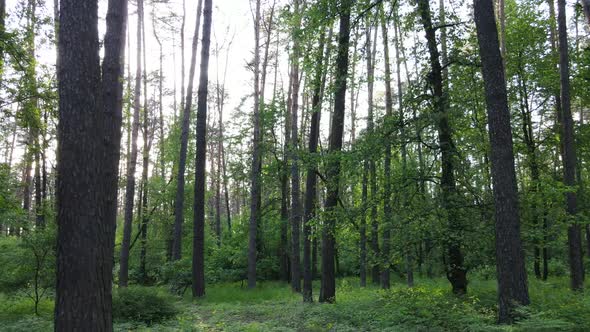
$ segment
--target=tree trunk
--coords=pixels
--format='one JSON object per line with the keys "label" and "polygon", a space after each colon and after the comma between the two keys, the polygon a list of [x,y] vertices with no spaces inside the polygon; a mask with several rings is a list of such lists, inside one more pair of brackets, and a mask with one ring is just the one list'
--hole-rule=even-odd
{"label": "tree trunk", "polygon": [[200,75],[199,80],[197,114],[197,129],[196,133],[197,141],[197,146],[195,168],[195,194],[194,209],[193,242],[192,279],[192,293],[193,297],[201,297],[205,295],[204,236],[205,212],[205,192],[206,174],[205,167],[206,163],[207,113],[208,79],[210,40],[212,21],[212,0],[205,0],[203,15],[204,19],[201,53]]}
{"label": "tree trunk", "polygon": [[119,279],[119,287],[126,287],[128,283],[128,271],[132,228],[135,188],[136,182],[135,175],[137,160],[137,142],[139,127],[139,121],[141,104],[140,100],[142,79],[142,28],[141,23],[143,20],[143,0],[138,0],[137,6],[138,8],[136,60],[136,71],[134,92],[132,129],[131,138],[131,148],[129,160],[127,167],[124,218],[123,240],[121,245]]}
{"label": "tree trunk", "polygon": [[568,229],[568,240],[570,271],[571,289],[577,291],[583,289],[583,282],[584,276],[582,254],[581,231],[579,223],[576,219],[577,209],[577,196],[575,191],[576,181],[576,151],[571,110],[569,72],[569,62],[565,0],[557,0],[558,8],[559,61],[560,75],[561,97],[563,144],[564,153],[563,158],[564,184],[570,188],[570,191],[566,193],[566,213],[571,219],[571,223]]}
{"label": "tree trunk", "polygon": [[[182,0],[182,13],[180,33],[181,60],[181,97],[180,106],[184,113],[185,105],[185,63],[185,38],[186,16],[186,0]],[[197,16],[197,20],[200,20],[200,14]],[[200,10],[198,12],[200,13]],[[199,26],[199,24],[196,25]],[[184,120],[183,123],[184,125]]]}
{"label": "tree trunk", "polygon": [[58,72],[59,111],[57,169],[57,219],[58,225],[56,302],[55,309],[55,331],[112,331],[111,298],[117,189],[117,175],[119,157],[121,118],[123,52],[124,48],[127,8],[127,1],[109,1],[107,16],[107,30],[101,80],[98,34],[98,8],[96,0],[61,0],[59,54],[63,69]]}
{"label": "tree trunk", "polygon": [[[373,259],[371,273],[373,284],[379,285],[381,274],[379,261],[381,257],[379,247],[377,208],[377,179],[375,159],[372,152],[368,152],[369,181],[370,193],[371,201],[370,199],[371,239],[371,246]],[[367,134],[370,138],[374,131],[374,112],[373,105],[374,69],[375,47],[371,39],[371,32],[370,19],[366,18],[366,46],[365,44],[366,51],[367,79],[367,90],[368,94],[367,98],[368,102]],[[375,38],[377,35],[377,27],[375,27]],[[376,38],[374,40],[376,46]]]}
{"label": "tree trunk", "polygon": [[[182,229],[184,221],[184,195],[186,162],[188,146],[188,140],[190,124],[191,111],[193,99],[193,84],[195,73],[196,62],[199,34],[202,6],[203,0],[199,0],[197,7],[197,16],[195,30],[192,43],[191,64],[190,64],[188,85],[186,93],[186,100],[182,101],[183,112],[182,117],[181,142],[177,178],[177,186],[175,202],[175,218],[173,242],[173,260],[179,260],[182,255]],[[183,84],[183,96],[184,94],[184,82]],[[183,73],[184,71],[184,60],[183,62]]]}
{"label": "tree trunk", "polygon": [[514,162],[513,145],[506,87],[502,58],[499,48],[498,35],[493,13],[493,6],[491,1],[483,0],[474,0],[474,15],[476,26],[486,94],[486,100],[491,150],[491,168],[495,206],[495,220],[496,260],[499,298],[499,323],[508,323],[512,321],[514,316],[514,309],[516,305],[526,305],[530,303],[528,292],[524,253],[520,236],[520,227],[517,183]]}
{"label": "tree trunk", "polygon": [[[540,177],[539,164],[537,158],[537,148],[533,133],[532,116],[528,101],[529,99],[526,80],[523,79],[524,75],[524,70],[521,58],[518,58],[519,72],[517,76],[522,121],[523,137],[527,150],[528,166],[530,170],[531,182],[531,187],[530,191],[533,196],[533,200],[531,205],[532,223],[536,231],[539,225],[540,214],[537,210],[543,208],[538,206],[536,196],[539,192]],[[542,275],[541,270],[541,250],[539,246],[539,240],[536,236],[533,240],[534,245],[533,252],[533,261],[535,277],[541,279]]]}
{"label": "tree trunk", "polygon": [[[391,146],[389,137],[385,137],[384,177],[383,204],[383,220],[384,224],[383,237],[383,267],[381,275],[381,285],[384,290],[390,288],[390,279],[389,256],[391,228],[392,209],[391,202]],[[384,75],[385,85],[385,107],[386,111],[384,123],[386,124],[386,128],[389,129],[387,123],[392,123],[393,109],[393,101],[391,85],[391,74],[389,50],[389,40],[383,5],[380,5],[379,16],[382,33],[384,55],[385,77]],[[400,115],[402,111],[401,104],[400,104]],[[399,93],[401,99],[401,90]]]}
{"label": "tree trunk", "polygon": [[289,281],[290,279],[289,257],[287,248],[288,238],[289,206],[289,178],[288,165],[290,133],[291,96],[292,82],[291,83],[292,76],[290,76],[289,83],[288,94],[287,92],[288,99],[285,105],[284,123],[284,134],[283,159],[281,163],[281,216],[280,233],[281,241],[279,247],[280,272],[281,276],[284,281]]}
{"label": "tree trunk", "polygon": [[584,13],[588,24],[590,27],[590,0],[582,0],[582,4]]}
{"label": "tree trunk", "polygon": [[[294,25],[292,34],[293,42],[293,51],[291,61],[291,77],[292,87],[291,91],[292,95],[291,100],[291,136],[290,140],[291,172],[291,211],[290,215],[291,231],[291,286],[293,291],[301,292],[300,250],[300,233],[302,212],[300,194],[300,181],[298,159],[298,150],[299,146],[298,127],[299,91],[300,87],[299,72],[300,45],[298,35],[300,27],[300,22],[298,18]],[[300,17],[299,8],[299,0],[294,0],[294,17]]]}
{"label": "tree trunk", "polygon": [[312,112],[309,139],[309,153],[312,160],[307,170],[305,200],[304,223],[303,231],[304,241],[303,275],[304,279],[303,288],[303,298],[304,302],[313,302],[312,287],[313,273],[312,275],[311,228],[311,222],[316,215],[317,201],[317,174],[317,165],[314,158],[316,157],[319,140],[321,104],[321,97],[323,70],[323,66],[325,38],[325,32],[323,28],[320,33],[318,49],[315,63],[317,70],[315,74],[311,112]]}
{"label": "tree trunk", "polygon": [[431,68],[430,81],[434,95],[434,107],[436,112],[439,141],[441,156],[442,172],[441,176],[442,206],[447,215],[448,233],[446,246],[448,258],[447,271],[447,277],[452,286],[453,293],[460,295],[467,293],[467,282],[466,275],[467,271],[463,263],[463,256],[461,249],[462,226],[456,208],[458,195],[456,187],[454,171],[454,162],[456,151],[452,137],[452,132],[448,117],[448,104],[446,95],[443,90],[442,69],[440,62],[436,39],[435,30],[432,24],[429,0],[417,0],[419,14],[426,33]]}
{"label": "tree trunk", "polygon": [[[6,30],[5,26],[6,8],[6,0],[0,0],[0,36],[4,35]],[[3,81],[4,59],[4,44],[0,44],[0,85],[1,85]]]}
{"label": "tree trunk", "polygon": [[257,229],[260,216],[261,179],[261,126],[260,103],[260,56],[259,52],[260,42],[261,7],[260,0],[256,0],[256,10],[254,26],[255,36],[254,65],[254,105],[253,120],[254,124],[253,133],[253,143],[251,171],[251,194],[250,207],[249,230],[248,265],[248,288],[255,288],[256,284],[256,268],[257,246],[256,247]]}
{"label": "tree trunk", "polygon": [[337,215],[337,205],[339,197],[340,163],[339,156],[342,146],[345,114],[346,82],[349,58],[348,53],[350,34],[350,15],[352,3],[350,0],[345,0],[340,3],[339,13],[340,21],[340,28],[338,40],[338,52],[336,62],[334,104],[328,151],[328,161],[326,166],[327,188],[327,197],[325,205],[327,215],[324,221],[324,228],[322,234],[322,272],[321,289],[319,301],[331,303],[335,301],[335,272],[334,268],[335,244],[335,234]]}
{"label": "tree trunk", "polygon": [[[156,11],[154,6],[152,13],[152,27],[154,38],[155,38],[159,48],[159,54],[158,61],[159,59],[158,80],[158,103],[159,125],[159,151],[160,173],[161,178],[164,179],[165,177],[164,145],[164,127],[163,104],[163,83],[164,79],[163,74],[163,46],[157,32],[158,28],[156,25]],[[152,4],[155,6],[155,3]]]}

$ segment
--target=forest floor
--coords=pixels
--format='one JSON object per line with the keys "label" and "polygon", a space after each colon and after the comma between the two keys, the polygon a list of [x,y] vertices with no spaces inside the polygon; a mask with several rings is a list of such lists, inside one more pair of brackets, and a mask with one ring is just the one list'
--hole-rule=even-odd
{"label": "forest floor", "polygon": [[[572,294],[567,287],[567,279],[560,278],[544,282],[533,280],[529,282],[532,303],[529,307],[518,310],[520,317],[517,323],[510,326],[499,326],[495,324],[496,310],[495,280],[471,280],[468,296],[459,299],[450,294],[448,283],[443,279],[429,280],[417,279],[415,288],[409,289],[401,282],[393,283],[391,290],[384,291],[376,287],[359,288],[357,279],[339,279],[337,286],[337,302],[333,304],[303,304],[300,295],[292,293],[288,285],[276,282],[259,283],[257,290],[248,290],[239,283],[210,285],[205,298],[192,301],[188,290],[184,298],[175,298],[175,305],[180,312],[173,318],[151,326],[135,321],[116,321],[115,331],[590,331],[590,294]],[[39,316],[32,315],[32,305],[30,300],[23,297],[10,297],[0,294],[0,331],[52,331],[52,302],[48,300],[41,303]],[[151,291],[164,291],[155,287]],[[317,288],[313,297],[317,301]]]}

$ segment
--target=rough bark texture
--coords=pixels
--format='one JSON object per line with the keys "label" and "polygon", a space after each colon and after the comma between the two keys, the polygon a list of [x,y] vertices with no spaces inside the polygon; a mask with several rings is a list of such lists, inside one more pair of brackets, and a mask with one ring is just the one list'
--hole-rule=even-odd
{"label": "rough bark texture", "polygon": [[[305,200],[304,220],[303,233],[304,238],[303,269],[303,298],[304,302],[313,302],[312,289],[312,282],[313,276],[312,272],[311,231],[311,220],[316,216],[317,198],[317,164],[312,160],[307,170]],[[321,106],[321,98],[323,67],[323,60],[325,40],[325,31],[320,32],[318,51],[316,61],[317,70],[315,74],[313,92],[311,113],[312,111],[311,119],[308,151],[311,157],[314,158],[317,153],[319,139]]]}
{"label": "rough bark texture", "polygon": [[[142,158],[142,176],[140,186],[140,194],[141,200],[138,216],[141,222],[140,227],[140,255],[139,282],[144,285],[147,281],[147,272],[146,268],[147,250],[147,227],[149,219],[148,210],[148,183],[149,157],[151,146],[151,139],[149,131],[148,106],[147,75],[147,70],[146,51],[142,52],[143,64],[143,75],[142,79],[143,85],[143,102],[142,125],[142,137],[143,141]],[[146,46],[145,29],[145,16],[142,15],[141,25],[142,27],[142,44]]]}
{"label": "rough bark texture", "polygon": [[467,282],[466,275],[467,271],[463,263],[463,255],[461,251],[461,225],[457,211],[457,192],[454,171],[454,160],[456,152],[452,137],[452,131],[449,123],[447,99],[443,91],[442,68],[440,62],[436,39],[435,30],[432,24],[431,13],[428,0],[417,0],[418,9],[425,32],[428,46],[431,69],[429,80],[433,91],[434,104],[437,120],[439,147],[441,151],[441,164],[442,172],[441,176],[442,206],[446,212],[447,222],[447,229],[446,253],[448,257],[447,271],[447,277],[452,286],[453,293],[460,295],[467,293]]}
{"label": "rough bark texture", "polygon": [[339,197],[340,161],[340,152],[342,148],[344,125],[348,62],[349,62],[348,52],[350,36],[350,13],[352,4],[350,0],[343,0],[340,5],[340,28],[338,40],[338,52],[336,62],[334,105],[328,151],[328,159],[326,168],[328,184],[325,208],[327,213],[322,234],[322,272],[321,289],[319,301],[331,303],[335,301],[335,226],[337,219],[337,205]]}
{"label": "rough bark texture", "polygon": [[256,0],[256,10],[254,26],[255,38],[254,63],[254,101],[253,120],[254,124],[253,133],[253,144],[251,170],[251,194],[250,207],[249,230],[248,265],[247,273],[248,281],[248,287],[253,289],[256,285],[256,266],[257,248],[256,244],[257,230],[257,226],[260,216],[261,178],[261,153],[260,149],[261,131],[260,100],[260,54],[259,50],[260,44],[260,39],[261,7],[260,0]]}
{"label": "rough bark texture", "polygon": [[59,52],[61,66],[58,73],[59,107],[57,170],[57,218],[58,226],[55,331],[112,331],[111,296],[117,189],[117,179],[120,139],[122,87],[121,79],[127,10],[127,1],[110,0],[108,5],[105,50],[101,77],[98,36],[98,9],[96,0],[61,0]]}
{"label": "rough bark texture", "polygon": [[210,45],[210,40],[212,21],[212,0],[205,0],[203,15],[204,20],[203,25],[200,72],[198,94],[197,117],[197,127],[196,132],[197,144],[195,174],[194,223],[193,228],[193,248],[192,271],[193,282],[192,285],[192,293],[193,297],[201,297],[205,295],[204,247],[205,203],[205,192],[206,174],[205,170],[206,162],[207,112],[208,76]]}
{"label": "rough bark texture", "polygon": [[[381,272],[380,271],[380,263],[381,257],[379,245],[379,225],[377,215],[377,177],[375,157],[372,153],[368,153],[369,180],[370,198],[370,209],[371,231],[370,235],[371,239],[370,243],[372,251],[372,264],[371,272],[372,282],[377,285],[380,283]],[[375,31],[375,38],[377,33],[377,27],[372,30],[369,18],[366,18],[366,43],[365,48],[366,56],[367,78],[367,107],[368,111],[367,124],[367,134],[370,138],[374,131],[374,110],[373,103],[374,75],[375,67],[374,65],[376,38],[371,39],[371,32]]]}
{"label": "rough bark texture", "polygon": [[[407,154],[404,113],[403,92],[401,74],[401,65],[403,56],[407,78],[407,82],[411,82],[407,65],[405,60],[404,49],[401,40],[401,30],[399,30],[399,17],[397,13],[397,8],[395,8],[395,17],[393,26],[394,30],[395,47],[396,69],[397,91],[399,114],[400,132],[402,159],[402,176],[405,181],[408,181],[407,176]],[[414,283],[413,264],[412,254],[411,252],[413,248],[410,246],[404,254],[406,270],[406,282],[408,287],[413,287]],[[443,55],[442,60],[446,62],[446,36],[444,27],[441,32],[441,40]],[[421,149],[421,145],[419,142],[418,147],[419,172],[423,169],[423,161]],[[421,180],[418,183],[418,188],[423,200],[424,194],[424,181],[420,175]],[[402,197],[402,202],[404,210],[408,205],[409,201]],[[443,80],[447,73],[443,70]],[[419,135],[420,129],[417,129],[418,136]],[[404,188],[407,185],[404,181]],[[444,21],[444,16],[440,18]],[[444,14],[444,5],[442,11]],[[416,123],[417,128],[420,125]],[[402,57],[400,57],[400,53],[402,53]],[[418,138],[418,142],[422,139]]]}
{"label": "rough bark texture", "polygon": [[[301,292],[300,249],[300,234],[302,211],[300,195],[300,181],[298,159],[299,138],[298,133],[299,92],[300,87],[299,72],[300,42],[299,44],[299,22],[296,22],[293,28],[293,50],[291,62],[292,89],[291,106],[291,135],[290,139],[291,173],[291,211],[290,215],[291,231],[291,289],[296,292]],[[299,17],[299,0],[294,0],[294,13],[295,17]]]}
{"label": "rough bark texture", "polygon": [[[390,138],[386,137],[385,142],[384,173],[383,208],[384,227],[383,236],[383,268],[381,274],[381,287],[387,290],[390,286],[389,252],[390,246],[391,222],[392,215],[391,196],[391,149]],[[393,114],[393,101],[391,85],[391,71],[389,59],[389,41],[387,28],[383,6],[381,5],[379,14],[382,33],[384,55],[385,77],[385,106],[386,112],[385,119],[385,123],[391,123],[391,119]]]}
{"label": "rough bark texture", "polygon": [[177,186],[174,211],[175,217],[172,256],[173,260],[177,260],[181,258],[182,254],[182,230],[184,219],[184,195],[186,162],[187,156],[190,121],[193,98],[193,84],[195,73],[196,62],[202,5],[203,0],[199,0],[197,8],[197,16],[195,30],[192,43],[191,64],[190,63],[188,86],[186,92],[186,99],[182,104],[183,108],[180,151],[177,178]]}
{"label": "rough bark texture", "polygon": [[128,283],[128,272],[130,249],[132,229],[134,201],[136,180],[135,175],[138,151],[137,144],[139,129],[139,121],[141,104],[140,99],[141,94],[142,62],[141,53],[142,55],[142,34],[141,23],[143,19],[143,0],[138,0],[137,4],[138,10],[137,31],[136,40],[137,44],[136,51],[136,68],[133,107],[133,116],[131,132],[131,148],[129,160],[127,165],[126,180],[123,236],[120,254],[119,287],[126,287]]}
{"label": "rough bark texture", "polygon": [[557,0],[558,8],[558,34],[559,46],[560,80],[561,92],[563,147],[563,161],[564,183],[566,186],[570,187],[572,191],[566,193],[566,211],[571,220],[568,229],[568,238],[571,287],[574,290],[583,290],[584,275],[582,255],[581,230],[576,218],[577,210],[577,199],[575,190],[576,182],[576,151],[573,128],[573,121],[571,111],[569,74],[569,62],[565,0]]}
{"label": "rough bark texture", "polygon": [[289,212],[289,182],[288,161],[289,157],[288,153],[290,137],[290,110],[291,106],[290,102],[291,90],[292,86],[291,81],[289,81],[288,98],[287,104],[285,106],[285,112],[284,117],[285,121],[284,128],[284,135],[283,158],[281,162],[281,209],[280,214],[281,218],[280,231],[280,236],[281,240],[278,251],[280,263],[280,272],[282,280],[286,281],[290,281],[290,273],[288,248],[288,234]]}
{"label": "rough bark texture", "polygon": [[513,145],[507,94],[502,58],[499,48],[498,34],[493,13],[493,3],[489,0],[474,0],[474,14],[477,31],[485,90],[491,151],[490,155],[495,207],[495,222],[496,256],[499,303],[499,323],[505,323],[512,322],[514,305],[526,305],[530,302],[528,292],[524,253],[520,236],[520,227],[517,183],[514,162]]}

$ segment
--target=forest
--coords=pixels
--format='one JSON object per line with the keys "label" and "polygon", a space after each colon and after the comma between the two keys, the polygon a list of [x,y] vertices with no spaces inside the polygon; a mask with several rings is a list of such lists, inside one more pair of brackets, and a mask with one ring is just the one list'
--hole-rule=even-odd
{"label": "forest", "polygon": [[589,0],[0,0],[0,331],[590,331],[590,296],[585,290],[585,271],[590,268],[590,159],[590,11]]}

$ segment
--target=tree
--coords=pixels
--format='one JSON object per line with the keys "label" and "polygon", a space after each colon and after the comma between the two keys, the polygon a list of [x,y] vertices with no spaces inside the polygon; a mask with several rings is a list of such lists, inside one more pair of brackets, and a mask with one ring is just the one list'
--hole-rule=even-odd
{"label": "tree", "polygon": [[57,221],[58,225],[55,330],[112,331],[111,294],[114,245],[117,185],[116,178],[119,160],[122,96],[122,75],[127,9],[127,1],[110,0],[108,4],[105,49],[101,75],[98,36],[98,5],[96,0],[62,0],[60,12],[59,56],[63,68],[58,72],[59,106],[57,182]]}
{"label": "tree", "polygon": [[[369,183],[371,200],[370,201],[371,237],[371,246],[373,257],[371,273],[373,283],[378,285],[381,277],[379,259],[381,258],[379,244],[379,227],[377,215],[377,177],[375,156],[369,153],[368,162],[364,165],[368,167]],[[365,53],[366,51],[367,81],[367,90],[368,94],[367,101],[368,116],[367,117],[367,135],[370,136],[374,133],[374,102],[373,97],[375,69],[374,63],[376,51],[376,39],[378,28],[374,27],[375,38],[371,39],[371,35],[372,29],[369,15],[367,15],[365,32],[366,38]]]}
{"label": "tree", "polygon": [[[389,255],[390,243],[390,234],[392,212],[391,201],[391,146],[390,139],[386,136],[385,141],[384,174],[383,207],[384,220],[383,243],[383,254],[384,262],[381,274],[381,287],[387,290],[390,286]],[[393,101],[391,85],[391,72],[389,56],[389,42],[388,33],[383,6],[382,4],[379,9],[379,17],[382,33],[385,67],[384,77],[385,81],[385,106],[386,112],[385,119],[385,123],[390,122],[393,115]],[[400,114],[402,113],[401,102],[400,104]],[[401,90],[399,93],[401,99]]]}
{"label": "tree", "polygon": [[590,26],[590,0],[582,0],[582,4],[584,13],[585,14],[588,25]]}
{"label": "tree", "polygon": [[294,0],[294,11],[295,21],[292,32],[293,40],[293,51],[291,61],[291,76],[290,80],[292,84],[291,93],[291,136],[290,140],[291,172],[291,212],[290,216],[291,226],[291,286],[293,291],[301,293],[300,249],[300,233],[302,212],[300,192],[300,181],[298,159],[299,136],[298,135],[298,118],[300,79],[299,78],[299,59],[301,54],[300,45],[300,35],[301,15],[299,7],[299,0]]}
{"label": "tree", "polygon": [[495,216],[496,220],[495,229],[496,255],[499,301],[499,323],[506,323],[511,322],[514,315],[513,310],[516,305],[526,305],[530,302],[528,293],[527,280],[522,243],[520,237],[520,227],[517,184],[514,163],[513,146],[503,61],[499,46],[497,29],[493,13],[493,4],[491,0],[474,0],[474,14],[482,66],[482,72],[485,86],[491,153],[491,168],[495,205]]}
{"label": "tree", "polygon": [[348,52],[350,37],[350,15],[352,2],[348,0],[343,0],[338,7],[340,21],[339,25],[338,50],[336,62],[334,101],[334,109],[331,126],[326,169],[327,187],[327,196],[325,204],[326,213],[322,233],[322,257],[321,261],[322,271],[321,289],[319,301],[331,303],[335,301],[335,267],[334,263],[335,255],[335,229],[337,217],[337,206],[339,198],[340,172],[340,152],[342,148],[344,125],[348,63],[349,59]]}
{"label": "tree", "polygon": [[584,273],[582,255],[581,232],[580,225],[576,219],[577,209],[577,199],[575,190],[576,182],[576,149],[574,135],[573,121],[571,111],[570,89],[569,76],[569,55],[567,35],[566,15],[565,0],[557,0],[558,8],[558,24],[559,58],[561,97],[562,121],[563,164],[564,180],[564,184],[569,187],[566,197],[566,211],[569,218],[568,234],[568,238],[571,290],[583,290],[583,285]]}
{"label": "tree", "polygon": [[447,270],[447,277],[452,286],[453,293],[460,295],[467,292],[466,268],[464,267],[463,256],[461,249],[461,224],[456,209],[458,195],[455,181],[454,162],[456,152],[448,117],[448,101],[443,89],[442,68],[440,62],[436,40],[435,29],[432,24],[429,0],[417,0],[419,14],[425,31],[428,46],[431,71],[429,80],[432,88],[434,109],[436,115],[442,171],[440,184],[442,193],[442,206],[446,214],[447,228],[446,243],[448,259]]}
{"label": "tree", "polygon": [[[188,86],[186,92],[186,100],[183,101],[183,107],[180,148],[177,178],[177,184],[174,208],[175,222],[174,227],[172,260],[180,260],[182,253],[182,227],[184,220],[184,195],[186,160],[187,156],[190,121],[193,98],[193,84],[195,73],[196,61],[202,4],[203,0],[199,0],[197,7],[197,16],[194,36],[193,37],[191,59],[189,74]],[[183,97],[184,95],[184,82],[183,84]]]}
{"label": "tree", "polygon": [[252,156],[250,180],[251,184],[250,211],[248,234],[249,232],[248,254],[248,267],[247,271],[248,283],[248,288],[254,288],[256,285],[256,266],[257,248],[256,244],[257,238],[257,229],[260,216],[261,182],[260,184],[261,170],[261,126],[260,103],[260,56],[259,52],[260,44],[260,39],[261,7],[260,0],[256,0],[256,5],[254,23],[254,37],[255,41],[254,58],[254,84],[253,135]]}
{"label": "tree", "polygon": [[126,287],[128,283],[129,260],[132,230],[134,201],[136,181],[135,176],[138,150],[137,146],[137,142],[139,131],[139,121],[141,105],[140,96],[141,98],[142,70],[142,32],[143,10],[143,0],[138,0],[137,5],[138,18],[137,27],[136,67],[133,106],[133,118],[131,127],[131,147],[130,156],[127,164],[125,198],[123,239],[121,244],[119,277],[119,287]]}
{"label": "tree", "polygon": [[[6,0],[0,0],[0,38],[4,39],[5,30],[6,4]],[[3,72],[4,68],[4,45],[0,43],[0,83],[2,83]]]}
{"label": "tree", "polygon": [[318,148],[320,125],[321,101],[321,93],[323,85],[323,63],[325,43],[325,32],[322,27],[319,38],[319,42],[316,60],[317,69],[315,75],[313,83],[313,91],[309,140],[309,146],[308,151],[312,160],[307,170],[306,183],[303,234],[304,240],[303,275],[304,279],[303,286],[303,298],[304,302],[313,302],[312,286],[313,274],[312,276],[311,237],[311,222],[316,215],[317,201],[317,164],[314,158]]}
{"label": "tree", "polygon": [[[193,259],[192,266],[193,284],[192,291],[193,297],[201,297],[205,295],[205,277],[204,254],[205,194],[205,180],[206,174],[205,170],[206,162],[207,108],[209,59],[211,29],[212,21],[212,0],[205,0],[205,4],[203,14],[204,19],[203,28],[198,96],[197,115],[197,129],[196,133],[197,141],[197,148],[195,165],[195,189],[194,214],[193,237]],[[189,90],[191,85],[189,81]]]}

